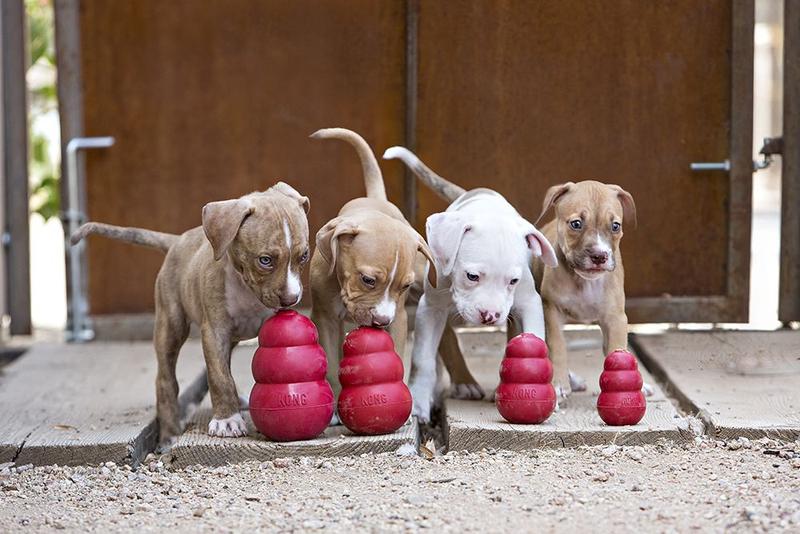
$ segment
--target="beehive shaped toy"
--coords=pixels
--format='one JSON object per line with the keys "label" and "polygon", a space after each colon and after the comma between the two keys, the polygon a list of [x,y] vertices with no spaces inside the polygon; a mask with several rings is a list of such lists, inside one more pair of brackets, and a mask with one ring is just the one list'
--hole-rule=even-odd
{"label": "beehive shaped toy", "polygon": [[642,392],[643,380],[638,368],[636,358],[629,352],[622,350],[618,350],[609,354],[604,361],[604,368],[599,380],[601,392],[597,400],[598,414],[605,423],[612,426],[633,425],[638,423],[643,417],[646,411],[646,400]]}
{"label": "beehive shaped toy", "polygon": [[252,371],[256,382],[250,394],[250,414],[257,429],[268,438],[274,441],[289,441],[311,439],[319,435],[330,423],[334,408],[334,396],[330,385],[325,378],[327,367],[326,353],[318,343],[317,329],[310,319],[292,310],[281,310],[263,323],[258,335],[259,345],[252,362]]}
{"label": "beehive shaped toy", "polygon": [[547,347],[544,341],[532,333],[522,333],[508,342],[500,369],[500,384],[496,391],[495,400],[498,411],[510,423],[537,424],[546,420],[554,411],[556,404],[555,391],[551,383],[553,372],[552,365],[549,359]]}
{"label": "beehive shaped toy", "polygon": [[395,351],[393,341],[388,333],[380,329],[368,327],[361,327],[347,334],[343,348],[343,358],[340,364],[339,377],[342,388],[338,401],[338,414],[341,421],[347,428],[357,434],[369,435],[386,434],[396,431],[407,421],[412,409],[412,399],[409,389],[403,382],[403,363]]}

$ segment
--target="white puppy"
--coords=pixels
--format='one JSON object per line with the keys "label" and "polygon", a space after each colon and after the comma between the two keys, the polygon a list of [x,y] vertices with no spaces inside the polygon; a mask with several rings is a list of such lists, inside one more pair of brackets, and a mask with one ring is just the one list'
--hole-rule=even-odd
{"label": "white puppy", "polygon": [[424,293],[419,303],[416,316],[410,387],[414,401],[413,413],[422,422],[429,422],[436,384],[436,353],[450,314],[454,312],[470,324],[503,325],[511,312],[524,332],[531,332],[544,339],[545,332],[541,298],[536,290],[530,268],[532,256],[541,256],[547,265],[554,267],[558,264],[554,250],[548,240],[531,223],[526,220],[498,192],[480,187],[468,192],[436,175],[412,153],[403,147],[392,147],[385,152],[384,159],[401,159],[419,178],[442,198],[451,203],[445,212],[431,215],[426,222],[427,240],[433,254],[437,272],[437,288],[425,280]]}

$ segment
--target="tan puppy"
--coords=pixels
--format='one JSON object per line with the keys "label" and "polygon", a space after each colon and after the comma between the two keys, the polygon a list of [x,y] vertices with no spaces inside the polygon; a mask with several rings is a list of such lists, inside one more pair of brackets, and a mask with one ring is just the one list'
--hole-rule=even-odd
{"label": "tan puppy", "polygon": [[349,201],[341,209],[337,217],[325,224],[316,235],[316,248],[311,263],[310,280],[312,291],[312,318],[319,330],[320,341],[328,356],[328,379],[337,393],[340,389],[338,378],[338,366],[342,350],[344,321],[348,318],[360,326],[388,327],[399,355],[404,356],[407,333],[406,294],[415,280],[418,253],[423,254],[430,264],[429,278],[435,285],[436,273],[430,251],[424,240],[407,222],[398,208],[387,200],[382,176],[373,152],[363,138],[349,130],[338,128],[318,130],[311,137],[317,139],[331,138],[344,140],[355,148],[362,163],[367,196]]}
{"label": "tan puppy", "polygon": [[92,233],[160,249],[167,254],[156,281],[154,343],[158,361],[156,388],[160,439],[163,445],[180,432],[178,389],[175,371],[179,351],[187,338],[191,322],[200,326],[213,412],[207,433],[214,436],[235,437],[246,435],[247,428],[240,414],[240,402],[230,368],[231,350],[239,341],[255,337],[262,322],[277,309],[295,305],[302,297],[301,272],[309,257],[307,213],[310,201],[285,183],[279,183],[266,191],[249,194],[238,199],[208,203],[202,210],[202,225],[179,235],[168,234],[135,228],[124,228],[98,223],[86,223],[70,238],[73,244]]}
{"label": "tan puppy", "polygon": [[566,322],[597,323],[602,328],[604,355],[612,350],[627,347],[627,317],[625,311],[624,272],[619,244],[623,234],[623,221],[636,225],[636,210],[632,195],[616,185],[605,184],[595,181],[584,181],[576,183],[570,182],[550,188],[545,197],[540,220],[552,206],[555,210],[555,218],[541,229],[554,248],[559,261],[557,268],[547,268],[539,258],[534,259],[534,276],[543,301],[546,337],[554,369],[553,383],[562,397],[568,395],[572,390],[586,388],[578,377],[570,376],[563,327]]}

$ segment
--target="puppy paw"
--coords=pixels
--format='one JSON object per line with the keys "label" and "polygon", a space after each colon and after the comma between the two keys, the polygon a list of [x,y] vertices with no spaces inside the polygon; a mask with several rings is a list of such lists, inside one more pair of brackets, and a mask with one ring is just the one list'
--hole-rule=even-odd
{"label": "puppy paw", "polygon": [[160,441],[157,446],[155,450],[155,454],[164,454],[169,453],[171,449],[177,441],[177,437],[170,437]]}
{"label": "puppy paw", "polygon": [[449,394],[450,398],[466,400],[479,400],[485,397],[485,393],[478,383],[461,383],[451,385]]}
{"label": "puppy paw", "polygon": [[222,437],[239,437],[244,436],[248,433],[246,424],[240,413],[237,413],[227,418],[223,419],[214,418],[209,422],[208,429],[208,434],[211,436]]}
{"label": "puppy paw", "polygon": [[570,387],[572,392],[579,392],[586,391],[587,385],[585,379],[579,375],[569,370],[569,379]]}
{"label": "puppy paw", "polygon": [[553,385],[556,393],[557,399],[567,399],[570,395],[572,393],[572,389],[568,383],[558,383]]}
{"label": "puppy paw", "polygon": [[412,416],[417,416],[419,423],[425,424],[430,422],[431,416],[431,410],[433,402],[432,392],[424,388],[415,387],[412,385],[410,389],[412,395],[413,403]]}
{"label": "puppy paw", "polygon": [[645,397],[650,397],[650,396],[654,395],[655,391],[654,386],[648,383],[643,383],[642,389],[641,390]]}
{"label": "puppy paw", "polygon": [[329,426],[338,426],[342,424],[340,419],[338,416],[338,412],[337,414],[334,410]]}
{"label": "puppy paw", "polygon": [[488,397],[487,400],[490,402],[494,403],[496,399],[496,397],[497,389],[495,388]]}
{"label": "puppy paw", "polygon": [[240,407],[241,410],[249,410],[249,399],[248,397],[243,395],[239,395],[239,399]]}

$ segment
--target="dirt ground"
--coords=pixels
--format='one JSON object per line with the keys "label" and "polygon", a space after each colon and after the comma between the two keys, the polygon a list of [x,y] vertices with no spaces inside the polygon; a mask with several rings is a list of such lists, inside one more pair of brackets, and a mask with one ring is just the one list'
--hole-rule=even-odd
{"label": "dirt ground", "polygon": [[698,439],[695,444],[636,447],[611,446],[565,450],[538,450],[523,454],[491,450],[478,453],[452,452],[430,458],[397,454],[367,455],[355,458],[295,458],[214,468],[195,467],[174,471],[159,458],[135,470],[110,464],[98,467],[60,467],[0,466],[0,532],[53,530],[98,531],[222,530],[227,531],[302,531],[322,529],[337,531],[392,531],[426,529],[449,531],[636,531],[754,531],[800,531],[800,444],[741,440],[725,443]]}

